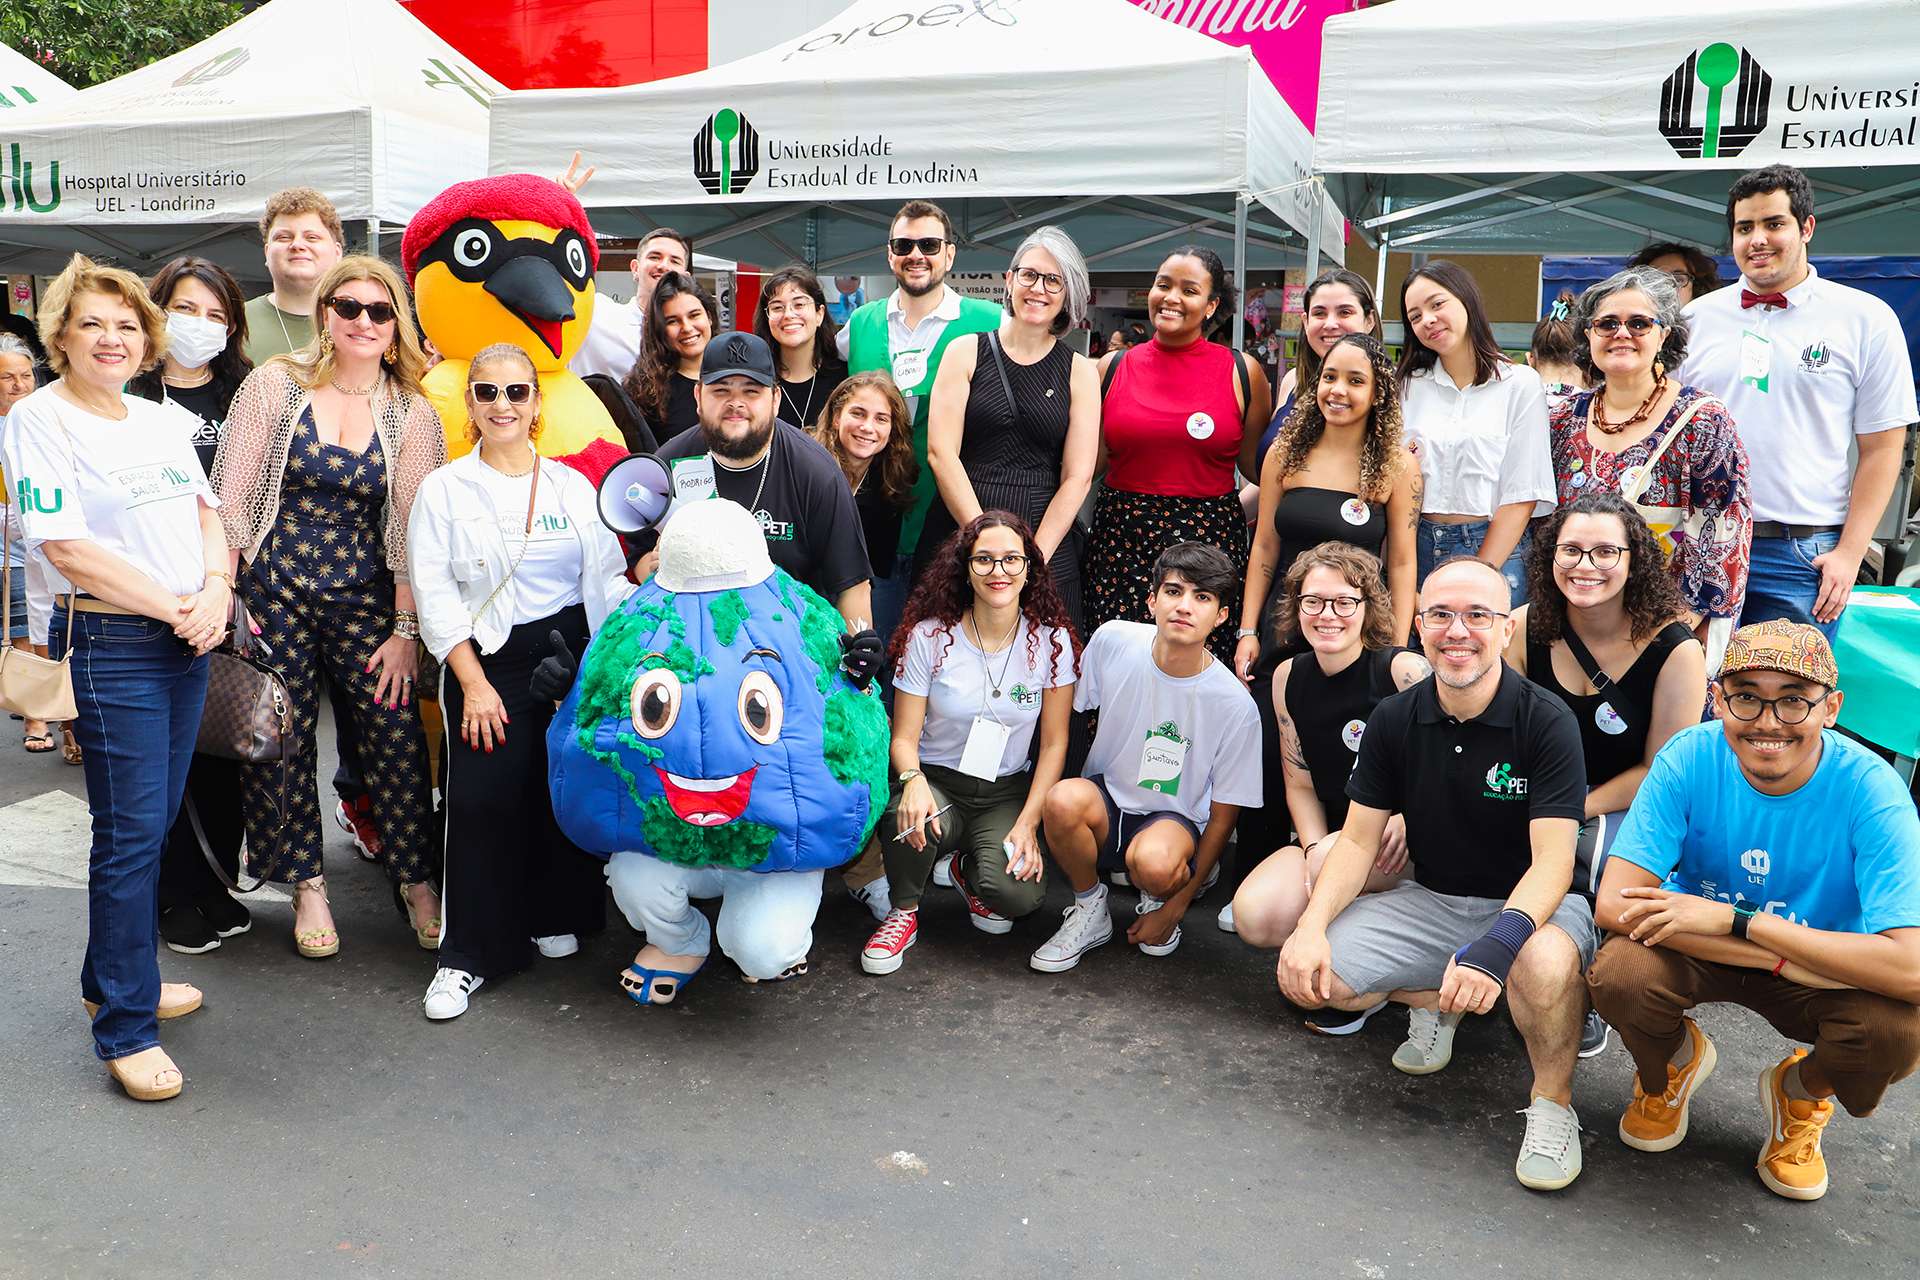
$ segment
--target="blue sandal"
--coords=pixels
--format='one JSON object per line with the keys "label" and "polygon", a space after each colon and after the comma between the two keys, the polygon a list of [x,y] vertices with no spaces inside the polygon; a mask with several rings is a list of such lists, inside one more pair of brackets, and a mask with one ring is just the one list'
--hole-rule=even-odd
{"label": "blue sandal", "polygon": [[[645,1006],[670,1004],[683,988],[694,980],[706,966],[707,960],[703,958],[701,965],[689,974],[672,970],[643,968],[636,963],[630,964],[620,977],[622,988],[636,1003]],[[663,989],[656,987],[656,983],[671,983]],[[655,995],[663,995],[665,999],[655,999]]]}
{"label": "blue sandal", "polygon": [[743,973],[741,976],[743,981],[750,984],[766,984],[779,983],[806,976],[809,971],[809,961],[804,958],[787,967],[781,973],[766,979],[759,979]]}

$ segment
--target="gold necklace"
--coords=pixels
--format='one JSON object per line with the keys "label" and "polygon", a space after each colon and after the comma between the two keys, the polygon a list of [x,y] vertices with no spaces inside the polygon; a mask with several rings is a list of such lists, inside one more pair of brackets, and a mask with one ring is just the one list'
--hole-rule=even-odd
{"label": "gold necklace", "polygon": [[336,376],[330,381],[333,388],[347,395],[364,397],[370,395],[371,391],[378,387],[380,380],[379,375],[376,375],[376,382],[364,388],[356,388],[343,385]]}
{"label": "gold necklace", "polygon": [[508,472],[487,461],[483,452],[481,461],[494,470],[504,478],[523,478],[531,474],[537,467],[539,463],[538,451],[529,444],[529,451],[532,456],[528,466],[524,470],[517,472]]}

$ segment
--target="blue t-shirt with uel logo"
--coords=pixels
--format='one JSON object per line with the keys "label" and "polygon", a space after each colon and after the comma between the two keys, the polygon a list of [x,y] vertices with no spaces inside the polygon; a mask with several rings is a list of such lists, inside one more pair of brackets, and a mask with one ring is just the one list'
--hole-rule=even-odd
{"label": "blue t-shirt with uel logo", "polygon": [[1667,888],[1729,902],[1740,897],[1788,920],[1821,930],[1866,934],[1920,925],[1920,814],[1893,769],[1860,744],[1830,729],[1822,734],[1822,756],[1809,781],[1784,797],[1762,794],[1747,781],[1718,721],[1682,729],[1661,749],[1642,784],[1610,853],[1663,878]]}

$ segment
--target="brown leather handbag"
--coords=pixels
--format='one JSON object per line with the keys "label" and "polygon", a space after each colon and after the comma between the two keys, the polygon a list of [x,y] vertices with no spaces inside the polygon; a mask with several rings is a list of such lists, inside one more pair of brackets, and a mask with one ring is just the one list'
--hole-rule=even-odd
{"label": "brown leather handbag", "polygon": [[282,761],[291,730],[291,705],[286,685],[277,671],[252,655],[252,648],[271,656],[252,634],[244,602],[234,595],[230,649],[224,646],[210,653],[208,688],[195,748],[198,753],[249,763]]}
{"label": "brown leather handbag", "polygon": [[[46,658],[27,650],[13,648],[6,637],[11,635],[11,558],[0,550],[4,566],[0,571],[0,708],[22,715],[26,719],[60,723],[78,717],[71,671],[72,597],[69,593],[68,646],[59,661]],[[12,522],[10,497],[6,501],[6,520]]]}

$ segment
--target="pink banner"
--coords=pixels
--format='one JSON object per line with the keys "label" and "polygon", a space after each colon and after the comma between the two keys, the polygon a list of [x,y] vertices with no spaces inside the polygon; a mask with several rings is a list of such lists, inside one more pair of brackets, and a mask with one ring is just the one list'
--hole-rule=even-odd
{"label": "pink banner", "polygon": [[1203,33],[1231,46],[1248,48],[1309,132],[1315,127],[1322,24],[1329,16],[1366,8],[1366,0],[1130,0],[1140,8],[1175,23]]}

